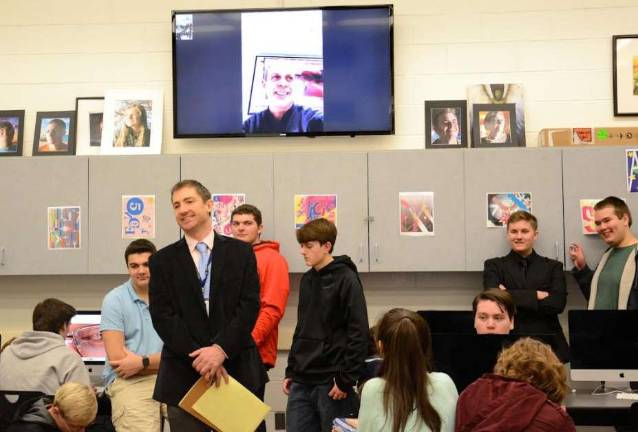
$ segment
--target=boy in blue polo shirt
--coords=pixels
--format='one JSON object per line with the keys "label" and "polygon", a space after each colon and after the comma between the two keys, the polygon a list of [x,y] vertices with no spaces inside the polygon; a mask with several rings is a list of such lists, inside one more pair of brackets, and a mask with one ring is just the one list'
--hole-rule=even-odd
{"label": "boy in blue polo shirt", "polygon": [[162,341],[153,327],[148,306],[149,297],[148,290],[150,275],[148,262],[151,255],[156,252],[155,246],[148,240],[140,239],[132,242],[125,251],[125,259],[130,277],[128,281],[112,290],[105,296],[102,307],[102,318],[100,327],[108,359],[104,372],[105,387],[112,404],[112,420],[118,432],[160,432],[160,404],[152,398],[162,347]]}

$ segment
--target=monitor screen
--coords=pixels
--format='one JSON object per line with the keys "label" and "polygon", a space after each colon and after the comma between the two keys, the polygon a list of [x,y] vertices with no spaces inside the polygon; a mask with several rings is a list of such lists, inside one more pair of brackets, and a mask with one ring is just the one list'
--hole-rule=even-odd
{"label": "monitor screen", "polygon": [[104,363],[106,358],[106,353],[100,331],[101,314],[100,311],[79,311],[71,320],[65,342],[71,349],[80,354],[84,362],[88,364],[97,364]]}
{"label": "monitor screen", "polygon": [[431,333],[475,333],[474,324],[474,311],[460,311],[438,310],[422,310],[417,313],[426,320],[429,326]]}
{"label": "monitor screen", "polygon": [[354,7],[329,7],[304,9],[267,9],[192,11],[174,11],[172,16],[174,137],[273,136],[384,134],[394,134],[393,68],[393,5]]}
{"label": "monitor screen", "polygon": [[568,314],[571,361],[571,379],[575,381],[638,381],[638,310],[570,310]]}

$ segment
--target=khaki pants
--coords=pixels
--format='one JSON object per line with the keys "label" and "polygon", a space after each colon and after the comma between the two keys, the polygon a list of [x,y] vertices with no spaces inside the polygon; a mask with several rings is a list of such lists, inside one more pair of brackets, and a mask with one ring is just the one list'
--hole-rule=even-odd
{"label": "khaki pants", "polygon": [[111,398],[112,412],[112,422],[118,432],[159,432],[161,420],[160,413],[160,403],[152,399],[153,392],[157,375],[146,375],[144,376],[139,376],[128,379],[116,378],[108,388],[106,393]]}

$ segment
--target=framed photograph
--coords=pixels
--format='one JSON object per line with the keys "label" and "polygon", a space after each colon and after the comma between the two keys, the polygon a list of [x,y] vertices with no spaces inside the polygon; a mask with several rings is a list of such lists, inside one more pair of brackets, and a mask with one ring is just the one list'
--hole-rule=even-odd
{"label": "framed photograph", "polygon": [[0,111],[0,156],[21,156],[23,149],[23,140],[24,122],[25,110],[7,110],[5,111]]}
{"label": "framed photograph", "polygon": [[515,104],[473,104],[473,111],[472,142],[472,147],[512,147],[523,146],[516,132],[516,111]]}
{"label": "framed photograph", "polygon": [[426,148],[459,148],[468,147],[467,124],[467,102],[464,100],[440,100],[436,101],[425,101],[425,119],[426,131],[425,136],[426,144]]}
{"label": "framed photograph", "polygon": [[163,90],[112,90],[105,92],[103,127],[101,141],[101,154],[121,154],[125,155],[142,154],[161,154],[163,119]]}
{"label": "framed photograph", "polygon": [[613,87],[614,109],[614,116],[638,116],[638,34],[634,35],[614,35],[612,39],[613,67]]}
{"label": "framed photograph", "polygon": [[100,154],[100,149],[103,121],[104,97],[80,97],[76,99],[76,155],[95,155]]}
{"label": "framed photograph", "polygon": [[[524,89],[521,84],[511,83],[492,83],[488,84],[479,84],[468,86],[468,105],[473,106],[476,104],[515,104],[516,119],[511,125],[520,143],[521,148],[526,146],[525,130]],[[474,125],[473,111],[470,111],[470,124]]]}
{"label": "framed photograph", "polygon": [[71,155],[75,154],[75,111],[48,111],[46,112],[37,112],[33,146],[33,155]]}

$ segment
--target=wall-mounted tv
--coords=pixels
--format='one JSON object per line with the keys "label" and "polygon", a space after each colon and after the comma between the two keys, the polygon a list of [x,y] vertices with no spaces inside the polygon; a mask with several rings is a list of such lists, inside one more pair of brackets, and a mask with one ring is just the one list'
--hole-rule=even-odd
{"label": "wall-mounted tv", "polygon": [[174,138],[268,136],[294,136],[388,134],[394,133],[393,64],[393,5],[376,6],[192,11],[172,11],[173,99]]}

